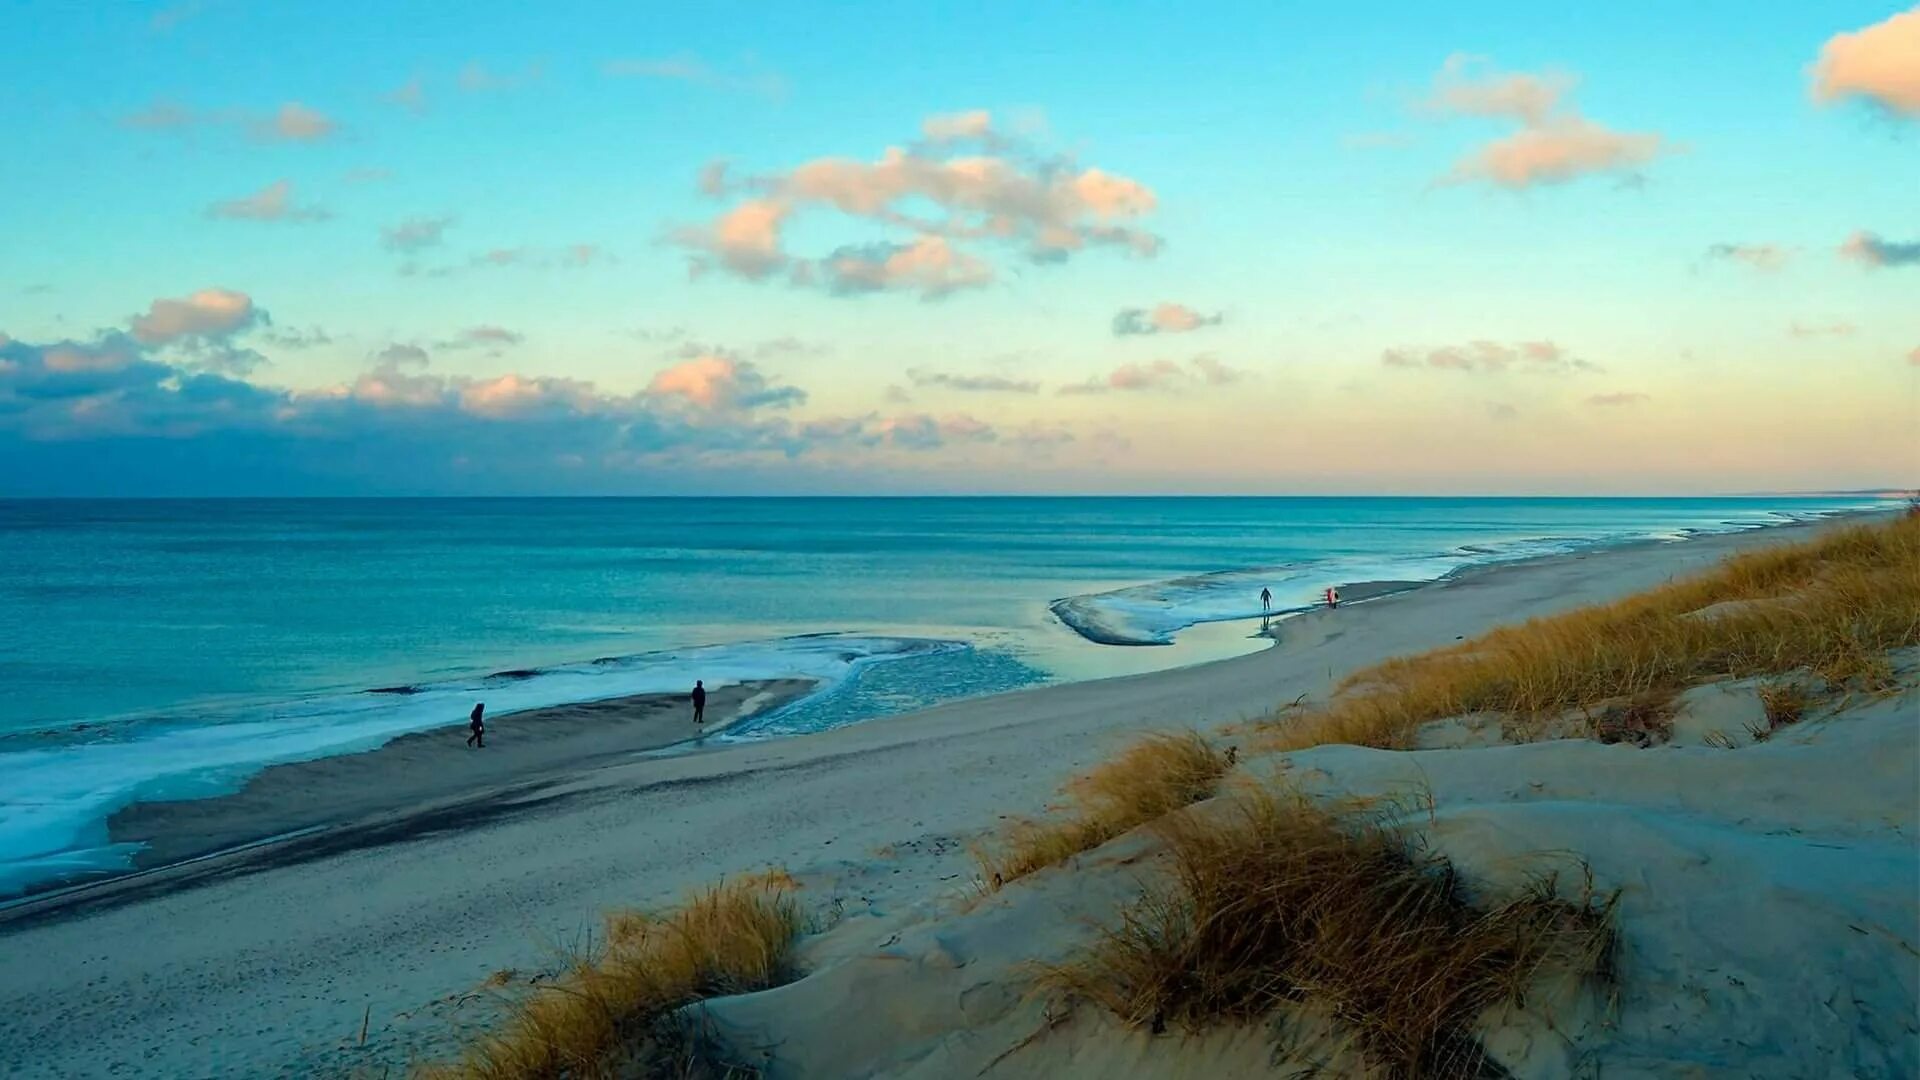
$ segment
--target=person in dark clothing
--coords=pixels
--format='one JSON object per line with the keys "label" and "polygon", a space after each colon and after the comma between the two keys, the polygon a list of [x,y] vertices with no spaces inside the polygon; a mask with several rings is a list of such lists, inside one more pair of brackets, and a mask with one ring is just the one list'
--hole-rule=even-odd
{"label": "person in dark clothing", "polygon": [[1263,587],[1260,594],[1260,598],[1263,612],[1271,611],[1271,591],[1267,588]]}
{"label": "person in dark clothing", "polygon": [[696,680],[696,685],[691,694],[691,701],[693,706],[694,720],[697,725],[704,722],[704,709],[707,695],[702,680]]}
{"label": "person in dark clothing", "polygon": [[484,703],[476,703],[470,714],[470,734],[466,742],[469,747],[484,748]]}

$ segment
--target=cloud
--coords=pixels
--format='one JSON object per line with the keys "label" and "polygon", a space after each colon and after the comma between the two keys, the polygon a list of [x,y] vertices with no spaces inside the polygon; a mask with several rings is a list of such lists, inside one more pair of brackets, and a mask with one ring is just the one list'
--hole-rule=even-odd
{"label": "cloud", "polygon": [[953,247],[944,237],[925,234],[910,243],[898,244],[882,242],[842,247],[821,260],[797,264],[795,282],[800,284],[817,283],[837,296],[882,291],[916,291],[926,302],[941,299],[957,291],[983,287],[995,280],[990,265]]}
{"label": "cloud", "polygon": [[648,386],[647,393],[654,398],[677,399],[706,410],[747,410],[766,407],[782,408],[803,402],[807,395],[797,387],[774,384],[750,362],[722,353],[712,353],[688,359],[657,373]]}
{"label": "cloud", "polygon": [[544,76],[544,64],[537,62],[531,63],[522,73],[504,72],[494,72],[477,60],[468,62],[461,70],[456,81],[460,90],[471,93],[490,92],[517,89],[538,81]]}
{"label": "cloud", "polygon": [[1457,54],[1448,58],[1423,109],[1434,114],[1502,119],[1519,125],[1518,130],[1488,143],[1459,160],[1439,184],[1482,182],[1514,190],[1545,184],[1558,184],[1596,173],[1634,178],[1636,168],[1676,149],[1658,133],[1626,133],[1612,130],[1583,117],[1569,99],[1575,80],[1567,74],[1504,73],[1488,70],[1484,59]]}
{"label": "cloud", "polygon": [[412,366],[424,368],[430,363],[430,355],[427,350],[417,345],[394,342],[377,353],[374,357],[383,368],[397,369]]}
{"label": "cloud", "polygon": [[991,114],[988,110],[976,109],[956,113],[931,115],[922,122],[922,135],[928,142],[943,143],[971,140],[978,141],[986,140],[993,136]]}
{"label": "cloud", "polygon": [[484,324],[462,330],[451,340],[438,343],[438,347],[444,349],[483,348],[496,349],[522,344],[525,340],[524,335],[501,326]]}
{"label": "cloud", "polygon": [[1198,385],[1217,386],[1238,382],[1246,377],[1246,372],[1225,365],[1212,355],[1195,356],[1185,365],[1164,358],[1147,364],[1129,363],[1121,365],[1104,377],[1094,377],[1085,382],[1063,386],[1057,392],[1062,395],[1082,395],[1115,392],[1175,391]]}
{"label": "cloud", "polygon": [[203,118],[192,110],[176,102],[159,99],[146,109],[120,117],[119,124],[129,129],[155,131],[183,131],[203,122]]}
{"label": "cloud", "polygon": [[266,327],[260,333],[261,340],[276,347],[301,350],[334,344],[335,339],[321,327],[311,326],[304,330],[293,327]]}
{"label": "cloud", "polygon": [[330,137],[338,128],[337,123],[323,114],[297,102],[288,102],[270,116],[253,120],[249,126],[254,137],[263,141],[317,142]]}
{"label": "cloud", "polygon": [[1561,346],[1551,341],[1541,340],[1508,344],[1486,340],[1475,340],[1462,345],[1422,349],[1392,348],[1384,350],[1381,356],[1383,365],[1394,368],[1423,368],[1452,371],[1497,373],[1514,370],[1530,373],[1564,373],[1601,370],[1597,364],[1573,356]]}
{"label": "cloud", "polygon": [[333,215],[326,209],[316,205],[299,206],[292,203],[293,189],[290,181],[281,179],[250,195],[214,203],[207,208],[206,213],[211,218],[268,222],[311,222],[329,220]]}
{"label": "cloud", "polygon": [[922,412],[883,418],[871,425],[871,429],[885,444],[912,449],[932,449],[958,442],[992,442],[998,437],[992,425],[966,414],[955,414],[937,417]]}
{"label": "cloud", "polygon": [[730,163],[723,159],[715,159],[702,166],[697,178],[697,187],[702,194],[714,198],[726,197],[730,190],[728,179]]}
{"label": "cloud", "polygon": [[1824,44],[1812,67],[1814,100],[1823,104],[1854,98],[1864,99],[1895,115],[1920,116],[1920,6],[1859,30],[1835,35]]}
{"label": "cloud", "polygon": [[400,86],[382,95],[382,100],[418,115],[426,111],[427,101],[423,79],[416,75]]}
{"label": "cloud", "polygon": [[1114,316],[1111,324],[1113,333],[1117,336],[1146,335],[1189,332],[1222,322],[1224,317],[1218,313],[1206,315],[1182,304],[1167,302],[1156,305],[1152,310],[1144,308],[1125,308]]}
{"label": "cloud", "polygon": [[[1108,247],[1147,257],[1158,252],[1162,240],[1139,226],[1157,207],[1157,194],[1136,180],[1061,157],[1044,157],[997,139],[977,153],[957,155],[950,144],[992,131],[991,117],[981,112],[932,117],[922,127],[936,137],[915,148],[890,147],[875,162],[831,157],[807,161],[786,172],[752,177],[733,184],[710,166],[701,176],[708,191],[746,190],[752,195],[707,224],[672,231],[669,240],[692,251],[692,271],[722,270],[757,282],[786,270],[791,281],[839,295],[899,288],[931,299],[995,280],[994,268],[970,249],[976,245],[1010,246],[1038,264],[1061,263],[1092,247]],[[831,212],[866,226],[906,231],[911,239],[842,245],[825,257],[792,257],[783,246],[783,231],[790,218]]]}
{"label": "cloud", "polygon": [[560,260],[563,265],[570,267],[586,267],[596,264],[616,261],[613,255],[597,244],[579,243],[567,246],[560,254]]}
{"label": "cloud", "polygon": [[1614,407],[1640,404],[1651,400],[1650,395],[1639,392],[1614,392],[1589,396],[1586,400],[1587,405],[1599,407]]}
{"label": "cloud", "polygon": [[453,217],[433,217],[409,218],[391,226],[382,226],[381,231],[383,245],[390,250],[406,253],[411,253],[441,245],[446,229],[454,223]]}
{"label": "cloud", "polygon": [[1854,324],[1846,322],[1836,322],[1825,324],[1805,324],[1795,321],[1787,329],[1791,337],[1802,338],[1825,336],[1850,336],[1856,332],[1857,328]]}
{"label": "cloud", "polygon": [[1920,366],[1920,347],[1917,347],[1907,354],[1907,359],[1908,363],[1916,366]]}
{"label": "cloud", "polygon": [[741,203],[706,227],[680,230],[674,237],[682,245],[702,251],[710,258],[696,258],[692,265],[696,274],[714,265],[750,280],[762,280],[785,266],[789,260],[781,246],[781,227],[792,210],[782,201],[759,199]]}
{"label": "cloud", "polygon": [[1908,242],[1896,242],[1884,240],[1876,234],[1864,231],[1856,231],[1840,246],[1839,253],[1843,258],[1858,262],[1870,268],[1902,267],[1920,265],[1920,241]]}
{"label": "cloud", "polygon": [[784,78],[775,73],[752,71],[729,73],[720,71],[695,56],[682,55],[674,57],[649,59],[615,59],[602,64],[602,74],[617,78],[643,78],[676,81],[727,91],[753,94],[777,101],[786,97],[788,87]]}
{"label": "cloud", "polygon": [[237,291],[214,288],[200,290],[182,299],[164,298],[153,301],[146,313],[131,319],[130,330],[135,340],[146,346],[164,345],[189,337],[225,337],[265,321],[265,313],[257,309],[248,295]]}
{"label": "cloud", "polygon": [[995,375],[961,375],[910,368],[907,372],[908,379],[914,385],[920,387],[934,387],[963,392],[995,392],[1033,394],[1039,392],[1040,386],[1038,382]]}
{"label": "cloud", "polygon": [[1770,272],[1780,270],[1796,254],[1793,249],[1771,244],[1752,244],[1719,243],[1709,246],[1705,256],[1710,259],[1739,262],[1757,270]]}

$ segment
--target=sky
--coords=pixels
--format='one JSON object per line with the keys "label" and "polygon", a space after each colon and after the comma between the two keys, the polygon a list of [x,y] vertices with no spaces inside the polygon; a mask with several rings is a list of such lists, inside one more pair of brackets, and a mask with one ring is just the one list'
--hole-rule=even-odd
{"label": "sky", "polygon": [[0,99],[0,495],[833,494],[1050,493],[1683,494],[1910,486],[1920,481],[1920,11],[1880,3],[1619,5],[1591,14],[1515,4],[883,4],[341,3],[270,0],[87,4],[17,0],[0,8],[0,39],[14,43]]}

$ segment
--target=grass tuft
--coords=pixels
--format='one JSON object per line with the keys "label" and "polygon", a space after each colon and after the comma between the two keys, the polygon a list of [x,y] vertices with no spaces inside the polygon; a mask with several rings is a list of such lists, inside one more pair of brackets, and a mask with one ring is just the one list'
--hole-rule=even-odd
{"label": "grass tuft", "polygon": [[1216,1020],[1257,1018],[1291,1002],[1323,1009],[1372,1062],[1392,1076],[1478,1076],[1484,1056],[1472,1033],[1483,1012],[1498,1005],[1520,1006],[1551,974],[1587,987],[1611,985],[1614,953],[1613,900],[1595,898],[1589,881],[1576,901],[1560,899],[1553,878],[1540,879],[1515,896],[1470,898],[1447,859],[1423,851],[1383,816],[1322,807],[1299,795],[1260,793],[1239,797],[1220,814],[1176,814],[1160,823],[1175,867],[1173,885],[1150,891],[1076,961],[1047,973],[1052,986],[1107,1008],[1125,1023],[1158,1031],[1172,1025],[1195,1031]]}
{"label": "grass tuft", "polygon": [[1069,805],[1064,815],[1044,821],[1022,821],[1011,826],[997,842],[974,850],[984,887],[995,891],[1014,880],[1098,846],[1142,824],[1210,796],[1234,759],[1234,750],[1220,751],[1197,732],[1151,735],[1067,786]]}
{"label": "grass tuft", "polygon": [[607,916],[604,946],[577,958],[556,982],[540,986],[513,1003],[504,1031],[475,1041],[459,1061],[425,1068],[421,1080],[606,1080],[613,1078],[731,1074],[734,1070],[712,1065],[700,1035],[676,1010],[702,999],[761,990],[788,980],[791,947],[803,924],[792,879],[778,872],[726,882],[693,894],[681,908],[660,914],[621,910]]}
{"label": "grass tuft", "polygon": [[1920,516],[1908,515],[1888,523],[1847,528],[1816,540],[1734,557],[1709,572],[1621,600],[1503,628],[1457,646],[1376,666],[1349,678],[1329,705],[1308,715],[1276,715],[1267,722],[1280,751],[1333,742],[1405,749],[1422,724],[1452,716],[1487,712],[1513,717],[1518,732],[1551,730],[1550,719],[1623,701],[1631,703],[1614,709],[1612,733],[1635,742],[1655,742],[1659,717],[1631,704],[1658,701],[1699,682],[1808,670],[1830,688],[1886,689],[1892,679],[1888,651],[1920,644]]}

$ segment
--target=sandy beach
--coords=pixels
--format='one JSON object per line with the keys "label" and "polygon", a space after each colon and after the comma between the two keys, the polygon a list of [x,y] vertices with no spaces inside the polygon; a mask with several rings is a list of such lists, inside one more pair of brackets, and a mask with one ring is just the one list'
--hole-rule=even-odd
{"label": "sandy beach", "polygon": [[[0,911],[0,951],[59,962],[0,964],[0,1070],[11,1076],[136,1075],[305,1075],[395,1064],[443,1050],[458,1033],[490,1015],[475,989],[496,972],[536,973],[610,908],[658,903],[722,876],[782,865],[804,882],[809,904],[875,916],[963,894],[971,868],[964,845],[1009,817],[1042,811],[1064,780],[1142,730],[1229,727],[1303,695],[1323,695],[1346,673],[1389,657],[1442,646],[1497,625],[1625,595],[1706,566],[1728,553],[1808,535],[1811,525],[1620,547],[1463,573],[1430,585],[1274,623],[1272,648],[1238,659],[1141,676],[1058,686],[971,700],[807,737],[662,755],[644,752],[683,739],[686,723],[670,699],[629,699],[500,719],[485,753],[465,753],[448,731],[409,736],[375,752],[271,769],[231,798],[131,807],[113,820],[114,838],[149,841],[144,874]],[[735,687],[709,707],[718,717],[771,706],[804,689],[804,683]],[[166,865],[299,829],[299,835],[178,865]]]}

